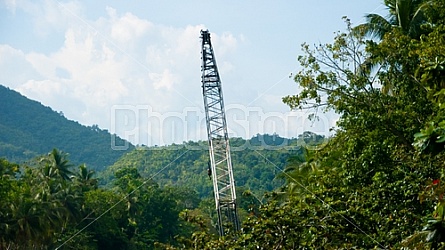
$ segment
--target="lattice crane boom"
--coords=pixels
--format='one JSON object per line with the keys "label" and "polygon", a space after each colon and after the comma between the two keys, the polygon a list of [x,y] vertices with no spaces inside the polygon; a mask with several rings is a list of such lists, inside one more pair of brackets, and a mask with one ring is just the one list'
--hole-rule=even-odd
{"label": "lattice crane boom", "polygon": [[210,160],[210,167],[214,190],[214,194],[216,209],[218,216],[218,228],[220,236],[224,235],[226,227],[230,227],[234,230],[239,230],[240,226],[237,212],[235,186],[233,174],[228,133],[220,78],[210,38],[210,34],[208,30],[201,30],[202,48],[202,86],[206,118]]}

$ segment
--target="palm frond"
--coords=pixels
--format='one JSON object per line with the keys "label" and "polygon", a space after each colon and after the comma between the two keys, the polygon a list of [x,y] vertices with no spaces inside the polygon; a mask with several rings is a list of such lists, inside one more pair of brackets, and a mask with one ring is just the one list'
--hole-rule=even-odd
{"label": "palm frond", "polygon": [[376,14],[370,13],[372,14],[368,14],[364,17],[366,18],[366,23],[359,25],[354,28],[357,31],[361,33],[365,36],[368,36],[372,38],[382,39],[383,35],[387,32],[391,30],[392,26],[385,18],[377,14]]}
{"label": "palm frond", "polygon": [[426,14],[426,13],[433,5],[433,1],[426,1],[416,6],[416,10],[413,15],[411,19],[410,29],[409,32],[412,37],[418,38],[423,34],[425,33],[425,29],[423,29],[424,25],[429,23],[427,22],[428,18]]}
{"label": "palm frond", "polygon": [[413,4],[412,0],[397,0],[396,3],[396,7],[397,25],[406,33],[408,33],[410,27],[411,21],[411,15],[413,11]]}

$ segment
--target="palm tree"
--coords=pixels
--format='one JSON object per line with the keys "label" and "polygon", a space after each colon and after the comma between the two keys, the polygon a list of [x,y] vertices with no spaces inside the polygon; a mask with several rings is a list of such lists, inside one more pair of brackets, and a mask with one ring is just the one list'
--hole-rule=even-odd
{"label": "palm tree", "polygon": [[93,178],[95,173],[96,172],[92,170],[88,170],[87,165],[83,164],[79,166],[79,170],[77,174],[74,176],[75,180],[79,183],[82,189],[82,192],[85,192],[91,189],[93,189],[97,187],[97,179]]}
{"label": "palm tree", "polygon": [[47,218],[48,212],[47,206],[48,202],[41,200],[41,197],[35,197],[34,194],[35,190],[40,188],[27,185],[22,186],[21,194],[14,197],[14,199],[11,203],[9,208],[11,217],[8,223],[12,241],[20,247],[29,249],[44,245],[51,237],[53,218],[48,216]]}
{"label": "palm tree", "polygon": [[[365,16],[366,20],[366,23],[357,26],[352,29],[352,35],[359,37],[370,37],[378,40],[382,40],[385,34],[395,29],[399,29],[404,34],[413,39],[420,39],[421,35],[429,32],[425,28],[429,22],[426,14],[427,10],[432,8],[433,2],[432,0],[384,0],[384,4],[388,7],[389,14],[386,18],[376,14],[369,14]],[[370,75],[370,74],[377,65],[382,65],[383,59],[372,55],[365,59],[357,73],[365,77]],[[391,82],[383,81],[381,90],[383,94],[390,95],[394,95],[394,87]]]}
{"label": "palm tree", "polygon": [[286,181],[285,190],[277,195],[277,200],[286,200],[291,196],[297,194],[301,194],[306,193],[309,189],[312,183],[313,179],[313,174],[320,170],[319,167],[319,162],[316,158],[315,154],[315,150],[310,150],[304,147],[302,147],[303,153],[289,158],[288,165],[284,171],[277,178],[284,178]]}
{"label": "palm tree", "polygon": [[59,176],[64,180],[70,180],[73,175],[73,174],[70,169],[72,166],[69,162],[67,158],[67,154],[60,151],[56,149],[53,149],[48,155],[48,157],[42,159],[41,161],[45,163],[45,166],[44,170],[46,171],[45,174],[48,174],[48,177],[52,177],[55,175]]}
{"label": "palm tree", "polygon": [[432,1],[420,0],[385,0],[384,3],[389,9],[389,14],[387,18],[381,16],[377,14],[369,14],[365,16],[367,22],[363,24],[359,25],[354,28],[354,32],[367,36],[370,36],[381,40],[385,34],[395,28],[401,29],[402,32],[414,39],[419,39],[421,35],[426,32],[423,29],[423,25],[427,23],[427,19],[424,11],[431,5]]}

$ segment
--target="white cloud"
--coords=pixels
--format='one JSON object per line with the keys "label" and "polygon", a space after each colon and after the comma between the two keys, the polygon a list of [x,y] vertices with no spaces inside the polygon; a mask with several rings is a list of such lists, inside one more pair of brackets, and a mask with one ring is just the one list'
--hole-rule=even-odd
{"label": "white cloud", "polygon": [[224,55],[236,49],[238,43],[238,39],[234,37],[234,35],[230,33],[224,33],[220,36],[216,35],[211,38],[213,39],[212,42],[214,44],[219,44],[223,45],[219,47],[217,45],[215,49],[216,51],[218,48],[218,55]]}
{"label": "white cloud", "polygon": [[[107,8],[108,16],[93,20],[80,20],[79,16],[82,8],[74,1],[61,6],[58,2],[44,1],[45,5],[41,7],[37,4],[11,3],[11,8],[18,5],[28,10],[35,9],[39,12],[33,14],[37,17],[48,14],[37,27],[38,30],[45,31],[41,26],[47,24],[56,29],[64,29],[64,41],[62,46],[47,54],[34,52],[26,53],[7,45],[0,45],[0,71],[4,72],[0,78],[3,83],[19,91],[30,98],[35,99],[58,111],[63,111],[66,117],[87,125],[96,124],[103,128],[110,129],[112,125],[110,113],[113,106],[122,104],[139,105],[148,105],[156,112],[180,111],[187,107],[202,108],[202,102],[200,78],[200,30],[205,29],[203,25],[191,25],[183,27],[172,27],[154,24],[131,13],[118,14],[112,7]],[[224,71],[233,70],[235,66],[226,58],[237,49],[238,38],[228,33],[221,35],[214,35],[214,46],[218,53],[218,61]],[[175,141],[173,137],[165,141]],[[17,69],[23,70],[17,75]],[[8,65],[12,60],[14,65]]]}
{"label": "white cloud", "polygon": [[151,81],[152,79],[153,85],[155,90],[160,90],[158,89],[164,88],[168,90],[171,90],[176,81],[175,76],[167,69],[165,69],[163,73],[162,71],[162,74],[154,73],[149,73],[149,77]]}
{"label": "white cloud", "polygon": [[50,80],[44,80],[40,81],[32,80],[28,80],[28,81],[21,85],[18,89],[22,92],[33,92],[40,97],[39,99],[58,96],[62,96],[65,89],[63,88],[61,83],[57,82],[54,82]]}
{"label": "white cloud", "polygon": [[125,13],[122,17],[118,17],[116,10],[110,7],[107,7],[107,12],[110,17],[113,24],[111,28],[111,38],[117,41],[121,44],[130,42],[132,40],[137,39],[146,34],[149,30],[153,28],[154,25],[150,22],[146,20],[141,19],[134,15],[130,13]]}
{"label": "white cloud", "polygon": [[25,53],[8,45],[0,45],[0,71],[2,72],[0,75],[0,84],[7,84],[9,87],[14,88],[25,82],[29,79],[37,79],[41,80],[43,78],[36,70],[33,66],[27,59]]}

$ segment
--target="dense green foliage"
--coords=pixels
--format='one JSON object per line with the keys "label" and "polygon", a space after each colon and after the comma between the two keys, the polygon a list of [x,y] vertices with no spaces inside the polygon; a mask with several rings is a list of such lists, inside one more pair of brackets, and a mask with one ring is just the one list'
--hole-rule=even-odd
{"label": "dense green foliage", "polygon": [[[168,249],[445,249],[445,202],[444,197],[445,121],[445,0],[384,0],[389,9],[389,16],[368,15],[368,23],[354,27],[346,17],[347,31],[338,33],[332,43],[313,47],[303,44],[303,55],[298,58],[302,69],[294,76],[301,92],[282,98],[291,109],[314,109],[335,112],[339,115],[335,136],[322,144],[309,148],[293,147],[303,140],[314,138],[319,144],[323,138],[307,133],[284,144],[274,140],[268,135],[247,140],[232,138],[232,151],[236,181],[238,188],[242,230],[219,237],[215,234],[214,223],[215,212],[211,195],[211,183],[206,174],[208,156],[206,142],[191,142],[166,147],[142,148],[129,152],[102,174],[109,189],[99,188],[90,171],[82,164],[75,172],[61,152],[55,150],[31,166],[20,166],[0,160],[0,219],[0,247],[40,249],[60,245],[67,248],[100,249],[110,248],[131,249],[157,248]],[[258,193],[273,189],[264,200],[258,199]]]}
{"label": "dense green foliage", "polygon": [[[115,171],[122,168],[129,167],[137,168],[143,177],[151,177],[162,186],[167,185],[183,187],[194,190],[203,198],[212,196],[213,188],[212,183],[207,174],[209,155],[207,142],[201,141],[199,142],[189,142],[179,145],[173,145],[161,147],[141,147],[124,155],[115,164],[111,166],[101,175],[104,185],[111,180]],[[274,177],[285,167],[289,155],[297,155],[301,153],[301,144],[312,142],[321,143],[325,137],[306,132],[298,138],[294,139],[286,139],[276,135],[258,135],[248,140],[240,138],[231,138],[230,143],[232,151],[231,155],[232,159],[236,186],[244,190],[251,190],[260,198],[265,191],[271,191],[283,185],[283,180]]]}
{"label": "dense green foliage", "polygon": [[234,235],[206,240],[208,234],[205,229],[195,233],[187,243],[189,248],[206,249],[424,249],[443,249],[445,240],[445,205],[443,184],[445,152],[444,82],[445,74],[445,2],[441,1],[387,0],[386,4],[390,11],[388,19],[375,15],[369,15],[367,24],[354,28],[346,18],[348,30],[344,33],[338,33],[333,43],[312,47],[303,44],[304,55],[298,58],[303,69],[294,77],[301,91],[297,94],[284,97],[283,101],[294,109],[317,109],[336,112],[340,116],[335,135],[324,147],[316,151],[306,151],[303,160],[295,156],[282,175],[286,180],[286,184],[272,195],[270,200],[243,222],[242,231]]}
{"label": "dense green foliage", "polygon": [[[71,161],[77,164],[85,163],[97,170],[101,170],[115,162],[126,151],[113,150],[111,146],[111,135],[108,131],[99,129],[97,126],[87,127],[73,121],[68,120],[60,113],[55,112],[51,108],[46,107],[35,101],[30,100],[16,92],[0,85],[0,156],[14,162],[23,162],[41,154],[45,154],[55,147],[72,154]],[[116,136],[116,143],[120,146],[128,143],[130,151],[134,147],[129,143]]]}
{"label": "dense green foliage", "polygon": [[[100,187],[94,171],[83,164],[76,167],[68,159],[68,155],[54,148],[48,155],[36,157],[25,164],[17,165],[4,159],[0,159],[0,197],[2,201],[0,208],[0,249],[111,249],[153,249],[156,245],[161,249],[167,246],[180,246],[186,244],[195,230],[204,230],[213,237],[216,235],[216,213],[211,192],[211,182],[206,174],[208,151],[206,142],[188,143],[163,147],[137,149],[124,156],[104,173],[113,173],[105,187]],[[306,132],[297,139],[290,140],[274,135],[257,136],[249,140],[245,140],[238,138],[232,139],[233,151],[236,172],[242,185],[238,185],[239,209],[241,218],[247,218],[249,210],[256,211],[261,201],[264,190],[272,190],[284,184],[283,180],[274,180],[276,172],[283,168],[289,155],[298,155],[301,150],[300,143],[309,144],[322,142],[325,137]],[[195,180],[202,180],[203,186]]]}
{"label": "dense green foliage", "polygon": [[172,188],[161,188],[151,180],[142,178],[135,168],[125,168],[116,172],[116,179],[111,189],[98,188],[97,181],[94,177],[94,172],[83,165],[76,168],[67,160],[67,155],[60,151],[54,149],[51,153],[36,160],[30,165],[19,166],[0,158],[0,238],[0,249],[152,249],[155,242],[174,243],[174,235],[185,235],[189,229],[185,223],[179,219],[179,212],[185,209],[195,209],[198,204],[197,194],[189,191]]}

